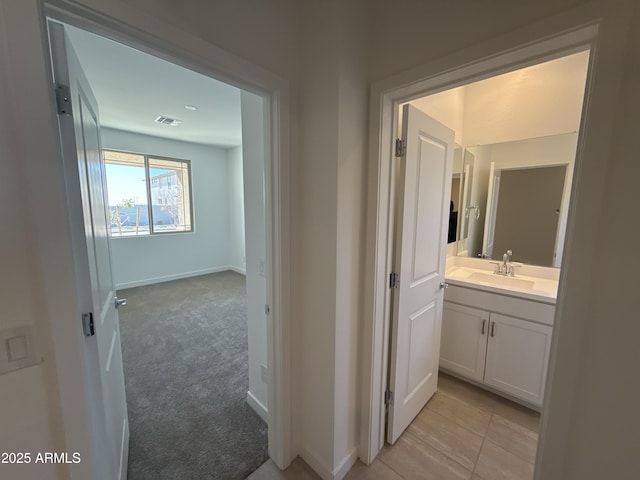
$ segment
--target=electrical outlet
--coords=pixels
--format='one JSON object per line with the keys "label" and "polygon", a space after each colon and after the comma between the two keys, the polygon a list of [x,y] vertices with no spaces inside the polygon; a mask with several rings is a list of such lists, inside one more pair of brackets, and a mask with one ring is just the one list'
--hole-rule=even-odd
{"label": "electrical outlet", "polygon": [[268,383],[268,370],[266,365],[261,365],[261,378],[264,383]]}

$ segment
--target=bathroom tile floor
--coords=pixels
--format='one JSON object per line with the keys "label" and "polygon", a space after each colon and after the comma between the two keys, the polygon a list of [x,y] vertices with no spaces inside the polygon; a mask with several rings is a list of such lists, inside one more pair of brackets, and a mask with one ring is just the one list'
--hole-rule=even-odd
{"label": "bathroom tile floor", "polygon": [[[394,445],[387,445],[369,467],[358,461],[347,475],[345,480],[449,480],[532,480],[537,445],[539,418],[538,413],[445,374],[440,373],[438,391]],[[315,480],[320,478],[298,457],[285,472],[280,472],[270,460],[250,476],[248,480]]]}

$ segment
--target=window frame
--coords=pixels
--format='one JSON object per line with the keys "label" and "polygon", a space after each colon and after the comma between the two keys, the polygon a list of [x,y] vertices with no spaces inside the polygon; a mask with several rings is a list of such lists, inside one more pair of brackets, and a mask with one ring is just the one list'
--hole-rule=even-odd
{"label": "window frame", "polygon": [[[113,235],[111,224],[109,230],[110,238],[114,239],[131,238],[142,238],[161,235],[182,234],[195,233],[195,225],[193,195],[193,187],[192,164],[191,160],[139,152],[102,147],[101,150],[103,163],[105,166],[105,179],[108,195],[108,175],[106,175],[106,166],[109,162],[106,157],[105,153],[110,152],[140,156],[144,158],[145,180],[145,188],[147,200],[147,213],[149,221],[149,232],[145,234],[121,235]],[[188,189],[188,199],[189,229],[168,231],[154,231],[153,210],[151,191],[150,159],[174,162],[185,165],[187,169]],[[107,196],[107,208],[110,209],[109,200]]]}

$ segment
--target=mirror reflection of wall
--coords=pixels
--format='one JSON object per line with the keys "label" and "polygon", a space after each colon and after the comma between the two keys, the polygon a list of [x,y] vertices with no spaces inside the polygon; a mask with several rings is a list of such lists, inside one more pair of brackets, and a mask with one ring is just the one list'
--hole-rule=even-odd
{"label": "mirror reflection of wall", "polygon": [[513,250],[513,260],[529,264],[559,267],[562,255],[572,177],[577,141],[577,133],[560,135],[472,147],[468,149],[474,154],[475,177],[471,187],[471,202],[477,201],[481,212],[478,220],[470,219],[466,251],[458,249],[458,254],[471,257],[500,258],[506,250]]}
{"label": "mirror reflection of wall", "polygon": [[478,220],[480,212],[478,204],[473,203],[474,156],[470,149],[465,149],[463,157],[461,196],[461,215],[459,218],[459,230],[457,250],[459,255],[468,255],[470,244],[469,240],[470,236],[470,225]]}
{"label": "mirror reflection of wall", "polygon": [[554,261],[559,216],[567,165],[545,167],[523,168],[502,171],[499,194],[496,212],[494,239],[494,252],[500,253],[511,249],[514,253],[511,260],[524,263],[546,266],[552,266]]}

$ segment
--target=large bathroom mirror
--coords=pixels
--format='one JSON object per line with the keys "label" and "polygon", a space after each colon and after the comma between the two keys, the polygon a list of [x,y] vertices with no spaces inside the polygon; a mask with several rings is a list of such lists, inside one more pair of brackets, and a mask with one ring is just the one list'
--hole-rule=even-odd
{"label": "large bathroom mirror", "polygon": [[577,133],[565,134],[486,145],[462,148],[455,157],[461,159],[454,169],[453,185],[458,182],[455,200],[452,187],[453,211],[457,211],[457,235],[456,250],[458,255],[480,258],[500,259],[507,250],[514,252],[510,260],[533,265],[559,267],[561,263],[577,140]]}

